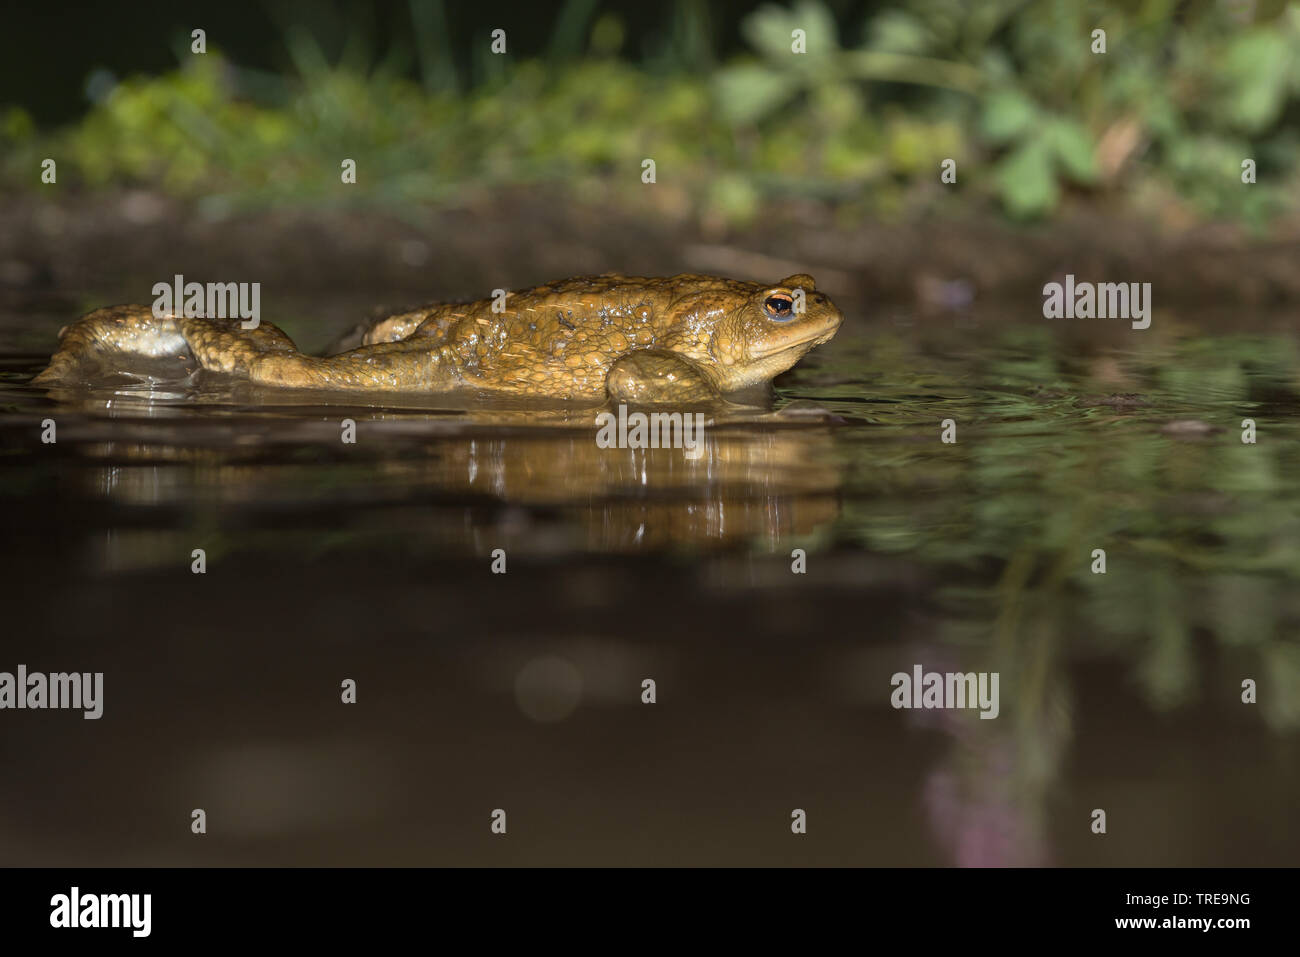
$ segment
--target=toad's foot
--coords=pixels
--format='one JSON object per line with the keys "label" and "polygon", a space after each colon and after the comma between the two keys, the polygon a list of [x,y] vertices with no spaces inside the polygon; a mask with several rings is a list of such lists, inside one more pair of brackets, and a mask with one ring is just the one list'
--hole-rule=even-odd
{"label": "toad's foot", "polygon": [[[60,345],[47,367],[32,381],[38,386],[106,374],[132,374],[131,365],[151,372],[175,369],[178,378],[193,370],[193,357],[175,320],[171,317],[155,317],[148,306],[124,305],[98,309],[59,331]],[[123,362],[129,358],[135,363]]]}

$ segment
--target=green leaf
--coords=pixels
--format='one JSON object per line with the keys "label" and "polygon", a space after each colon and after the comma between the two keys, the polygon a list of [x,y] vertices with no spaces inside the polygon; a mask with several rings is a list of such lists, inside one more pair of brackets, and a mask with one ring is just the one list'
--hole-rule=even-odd
{"label": "green leaf", "polygon": [[1044,138],[1039,137],[1026,142],[1013,151],[998,164],[996,177],[1003,202],[1010,214],[1020,218],[1032,218],[1040,216],[1054,208],[1059,198],[1059,190],[1054,171],[1052,150]]}
{"label": "green leaf", "polygon": [[886,10],[872,20],[868,29],[866,47],[871,50],[904,54],[922,55],[930,52],[931,36],[924,23],[912,14],[901,10]]}
{"label": "green leaf", "polygon": [[993,93],[987,98],[981,120],[981,132],[988,141],[995,144],[1006,143],[1016,138],[1034,122],[1038,114],[1037,106],[1025,94],[1013,89],[1003,89]]}
{"label": "green leaf", "polygon": [[798,88],[798,82],[793,76],[754,64],[739,64],[719,70],[714,78],[714,91],[723,119],[735,126],[757,121],[770,114],[786,103]]}
{"label": "green leaf", "polygon": [[1046,136],[1056,158],[1069,177],[1077,183],[1088,184],[1095,182],[1099,172],[1093,139],[1087,130],[1077,121],[1064,118],[1053,118],[1047,127]]}
{"label": "green leaf", "polygon": [[1232,41],[1224,58],[1224,74],[1228,81],[1227,111],[1234,126],[1248,132],[1260,131],[1268,127],[1280,116],[1285,103],[1292,57],[1291,45],[1285,35],[1268,29],[1257,29],[1238,37]]}
{"label": "green leaf", "polygon": [[[834,18],[827,7],[817,0],[804,0],[791,10],[768,4],[746,17],[742,23],[742,32],[756,50],[768,57],[784,60],[803,57],[815,58],[820,54],[832,53],[838,49],[838,32]],[[793,38],[792,34],[795,29],[804,30],[806,50],[805,54],[794,54],[792,50]]]}

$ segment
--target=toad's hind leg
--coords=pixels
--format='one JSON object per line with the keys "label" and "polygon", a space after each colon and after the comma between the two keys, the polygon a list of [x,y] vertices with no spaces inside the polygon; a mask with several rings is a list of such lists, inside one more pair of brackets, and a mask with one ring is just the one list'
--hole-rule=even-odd
{"label": "toad's hind leg", "polygon": [[620,357],[609,370],[606,380],[607,395],[613,400],[641,404],[677,403],[686,404],[709,402],[719,398],[718,390],[702,368],[689,360],[675,354],[656,350],[638,350]]}
{"label": "toad's hind leg", "polygon": [[428,390],[439,385],[450,385],[450,364],[442,350],[431,349],[427,340],[413,339],[367,346],[335,356],[319,357],[301,354],[286,335],[267,322],[252,330],[242,330],[236,322],[186,318],[178,321],[191,351],[204,369],[238,375],[258,384],[290,388],[377,390],[375,391]]}
{"label": "toad's hind leg", "polygon": [[148,305],[117,305],[94,310],[60,331],[60,345],[47,367],[32,382],[36,385],[81,381],[101,375],[133,375],[184,376],[193,370],[193,358],[175,318],[171,316],[155,316]]}
{"label": "toad's hind leg", "polygon": [[95,310],[62,330],[60,346],[47,367],[32,382],[37,385],[83,382],[107,375],[171,379],[187,376],[197,368],[243,377],[260,384],[297,388],[391,390],[448,388],[460,384],[454,355],[426,336],[414,336],[406,340],[371,345],[342,355],[320,358],[301,354],[288,336],[269,322],[244,330],[238,320],[211,320],[197,317],[155,316],[148,305],[124,305]]}

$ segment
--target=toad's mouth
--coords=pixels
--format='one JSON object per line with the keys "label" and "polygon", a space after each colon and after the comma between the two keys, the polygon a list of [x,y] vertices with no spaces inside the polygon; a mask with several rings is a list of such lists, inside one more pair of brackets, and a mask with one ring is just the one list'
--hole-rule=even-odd
{"label": "toad's mouth", "polygon": [[751,357],[755,359],[764,359],[779,355],[795,349],[810,349],[826,342],[833,337],[840,325],[840,321],[834,321],[818,329],[813,329],[795,339],[786,339],[764,346],[760,346],[751,349]]}

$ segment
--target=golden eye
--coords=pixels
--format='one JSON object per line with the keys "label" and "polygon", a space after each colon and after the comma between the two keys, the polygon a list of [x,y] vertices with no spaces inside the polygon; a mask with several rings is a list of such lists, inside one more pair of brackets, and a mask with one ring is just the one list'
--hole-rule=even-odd
{"label": "golden eye", "polygon": [[764,303],[764,307],[770,318],[779,321],[787,321],[793,317],[793,302],[792,297],[784,293],[775,293],[767,298]]}

